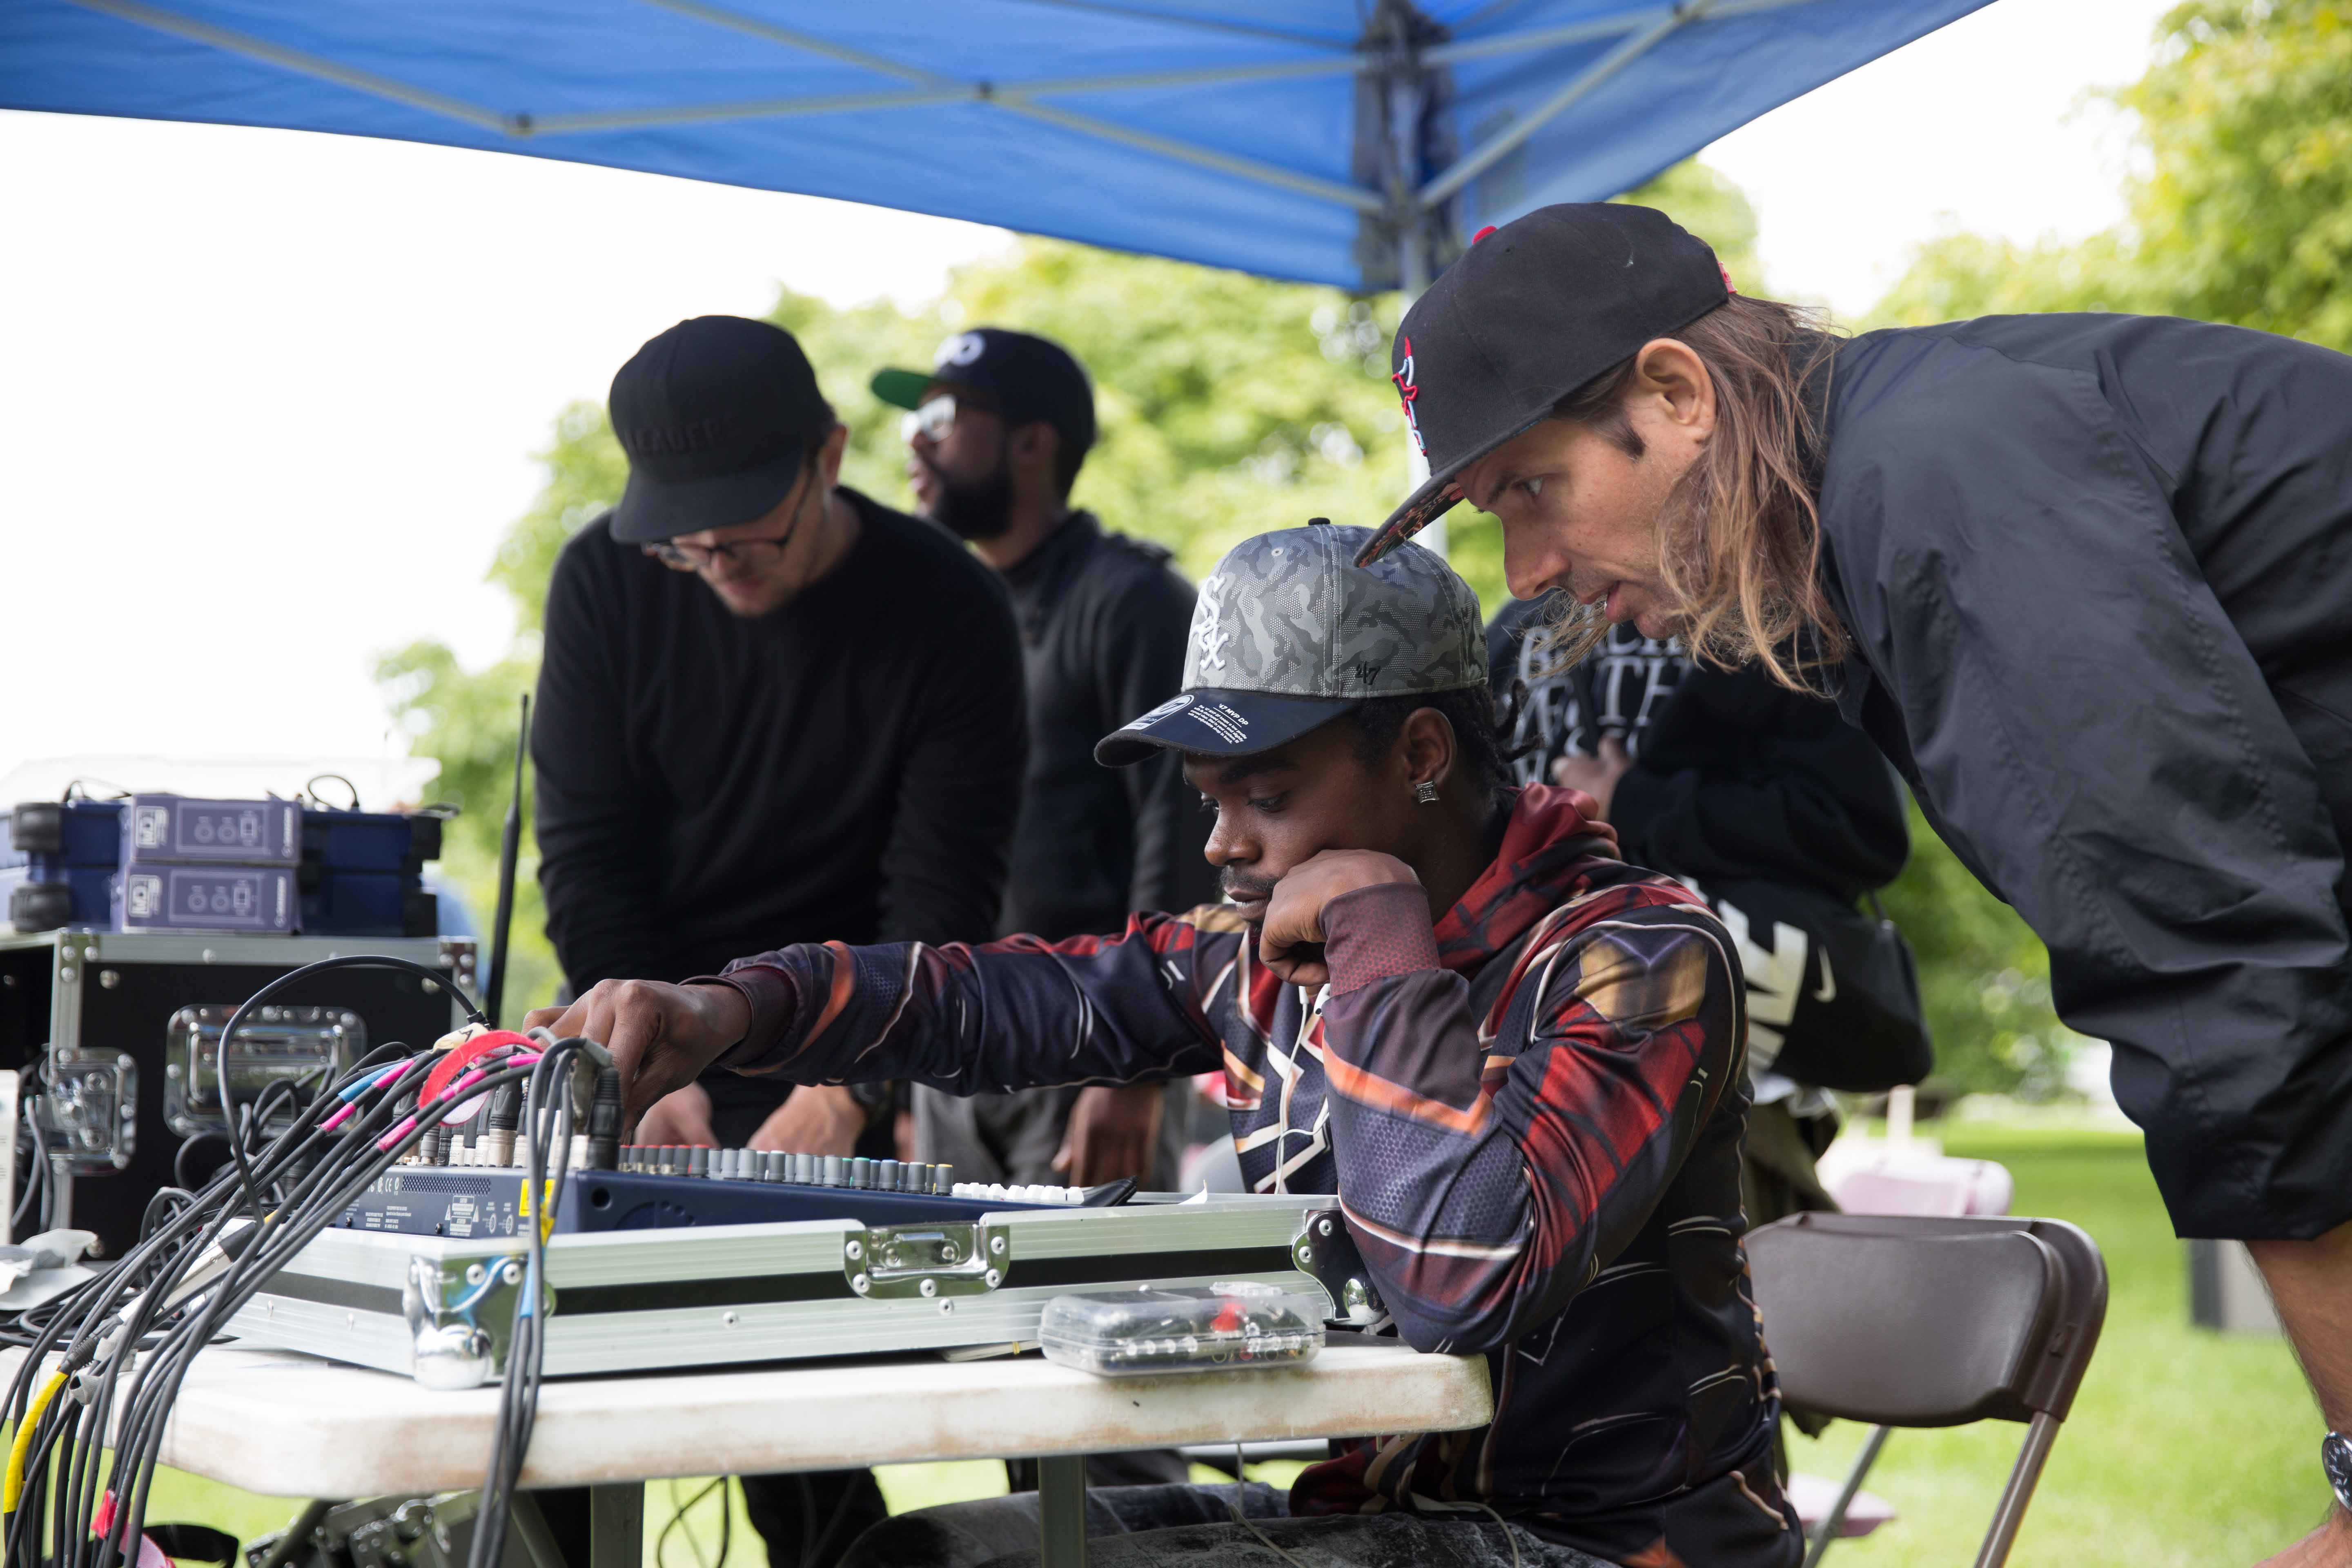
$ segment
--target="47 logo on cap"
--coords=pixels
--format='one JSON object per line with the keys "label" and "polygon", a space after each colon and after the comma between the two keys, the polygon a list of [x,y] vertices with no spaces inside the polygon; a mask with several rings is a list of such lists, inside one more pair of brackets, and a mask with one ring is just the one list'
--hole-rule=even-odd
{"label": "47 logo on cap", "polygon": [[1407,426],[1417,450],[1426,456],[1426,447],[1415,416],[1414,405],[1419,391],[1415,380],[1415,363],[1410,337],[1400,339],[1403,355],[1400,367],[1390,377],[1398,389]]}

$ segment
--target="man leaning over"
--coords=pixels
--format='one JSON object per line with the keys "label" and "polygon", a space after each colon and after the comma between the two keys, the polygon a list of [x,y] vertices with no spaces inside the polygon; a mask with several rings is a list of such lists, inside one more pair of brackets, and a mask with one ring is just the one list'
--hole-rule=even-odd
{"label": "man leaning over", "polygon": [[1543,207],[1475,244],[1406,314],[1391,358],[1433,476],[1382,528],[1367,561],[1463,498],[1499,516],[1514,593],[1561,587],[1601,620],[1681,637],[1702,658],[1762,665],[1786,684],[1823,687],[1898,767],[1941,837],[2044,939],[2059,1016],[2114,1047],[2113,1079],[2180,1234],[2248,1240],[2331,1427],[2317,1457],[2339,1506],[2283,1563],[2352,1565],[2352,357],[2267,334],[2201,322],[2106,314],[1997,317],[1838,340],[1791,307],[1731,294],[1711,251],[1658,212],[1618,204]]}

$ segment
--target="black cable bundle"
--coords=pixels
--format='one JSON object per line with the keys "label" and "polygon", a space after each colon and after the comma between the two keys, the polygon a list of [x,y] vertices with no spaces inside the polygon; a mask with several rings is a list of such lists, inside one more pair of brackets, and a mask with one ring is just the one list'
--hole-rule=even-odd
{"label": "black cable bundle", "polygon": [[[531,1214],[525,1275],[472,1562],[476,1568],[497,1564],[502,1553],[507,1511],[531,1435],[542,1362],[543,1228],[574,1121],[571,1066],[583,1052],[609,1071],[602,1048],[583,1039],[551,1041],[541,1034],[533,1060],[513,1043],[485,1052],[429,1103],[416,1104],[425,1068],[439,1054],[395,1044],[380,1047],[303,1105],[293,1085],[273,1085],[247,1107],[236,1106],[222,1078],[231,1160],[197,1191],[168,1190],[149,1206],[147,1235],[114,1268],[17,1319],[9,1339],[29,1349],[0,1409],[14,1437],[0,1486],[0,1537],[9,1563],[53,1561],[54,1568],[114,1568],[135,1560],[167,1415],[196,1355],[269,1279],[457,1108],[478,1098],[522,1089]],[[331,969],[372,966],[408,970],[449,988],[476,1024],[483,1015],[445,975],[401,959],[357,954],[301,967],[257,990],[221,1032],[225,1049],[247,1013],[286,984]],[[287,1126],[268,1137],[271,1117],[289,1113]]]}

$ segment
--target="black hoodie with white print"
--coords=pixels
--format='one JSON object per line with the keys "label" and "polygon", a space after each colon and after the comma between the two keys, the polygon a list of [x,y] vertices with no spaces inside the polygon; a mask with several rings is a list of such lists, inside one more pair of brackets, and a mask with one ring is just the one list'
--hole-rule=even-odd
{"label": "black hoodie with white print", "polygon": [[[1782,688],[1758,667],[1727,671],[1696,663],[1676,639],[1650,639],[1630,626],[1612,626],[1602,644],[1577,666],[1559,671],[1550,646],[1551,605],[1540,599],[1507,602],[1488,628],[1489,668],[1505,746],[1518,783],[1549,783],[1559,757],[1596,755],[1603,737],[1617,737],[1633,759],[1610,804],[1609,816],[1628,862],[1677,876],[1711,893],[1717,884],[1768,882],[1803,888],[1847,905],[1895,879],[1907,856],[1908,837],[1900,784],[1874,744],[1829,701]],[[1773,1056],[1770,1024],[1790,1021],[1809,956],[1802,940],[1755,941],[1736,910],[1725,910],[1749,982],[1752,1051],[1760,1068]],[[1760,1104],[1798,1094],[1799,1086],[1775,1073],[1755,1072]]]}

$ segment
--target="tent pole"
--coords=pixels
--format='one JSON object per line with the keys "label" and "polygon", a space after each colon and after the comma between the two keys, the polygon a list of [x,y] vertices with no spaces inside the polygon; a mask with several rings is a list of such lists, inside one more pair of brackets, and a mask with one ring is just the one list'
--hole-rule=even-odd
{"label": "tent pole", "polygon": [[[1426,251],[1421,244],[1423,216],[1416,211],[1401,242],[1402,308],[1408,310],[1427,287]],[[1408,470],[1408,491],[1415,489],[1428,479],[1430,471],[1426,457],[1408,431],[1405,439]],[[1424,526],[1414,541],[1444,559],[1449,556],[1446,521],[1442,516]]]}
{"label": "tent pole", "polygon": [[[1398,274],[1402,309],[1409,310],[1430,284],[1431,235],[1438,220],[1414,198],[1423,180],[1421,137],[1426,90],[1421,69],[1420,51],[1399,22],[1395,37],[1398,52],[1405,57],[1405,66],[1391,77],[1387,97],[1390,118],[1389,151],[1394,168],[1391,211],[1397,215]],[[1408,490],[1418,488],[1430,475],[1426,457],[1409,427],[1404,436],[1408,469]],[[1445,524],[1442,519],[1426,525],[1414,539],[1444,560],[1448,554]]]}

